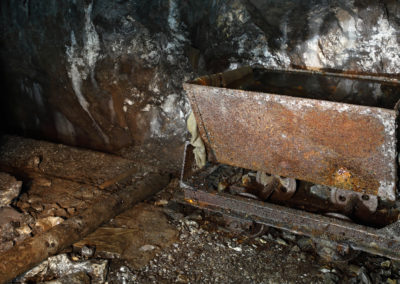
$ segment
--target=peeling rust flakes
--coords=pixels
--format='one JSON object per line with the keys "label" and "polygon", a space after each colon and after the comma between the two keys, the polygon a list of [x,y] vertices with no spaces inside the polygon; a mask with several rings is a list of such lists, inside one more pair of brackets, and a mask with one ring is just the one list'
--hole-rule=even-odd
{"label": "peeling rust flakes", "polygon": [[350,172],[347,168],[341,167],[335,172],[334,179],[335,181],[340,184],[347,184],[351,185],[352,174]]}
{"label": "peeling rust flakes", "polygon": [[[194,206],[224,215],[277,228],[297,234],[309,236],[314,242],[329,241],[332,245],[336,245],[339,252],[347,253],[349,249],[360,250],[398,260],[400,260],[400,237],[398,233],[400,230],[400,221],[395,222],[384,228],[378,229],[357,224],[305,211],[256,200],[252,200],[222,192],[208,191],[207,187],[203,189],[203,184],[195,182],[194,176],[204,176],[204,173],[211,173],[206,168],[201,171],[196,172],[192,178],[186,179],[187,174],[183,172],[181,183],[183,185],[185,201]],[[345,183],[352,180],[352,169],[338,166],[332,176]],[[183,170],[192,168],[184,166]],[[192,151],[189,147],[185,151]],[[183,156],[187,157],[188,153]]]}
{"label": "peeling rust flakes", "polygon": [[[340,250],[348,248],[349,241],[351,242],[353,249],[360,250],[396,259],[400,259],[400,240],[397,234],[391,233],[383,229],[381,230],[350,223],[344,221],[321,216],[311,213],[284,207],[268,203],[261,203],[254,200],[250,201],[243,198],[222,193],[218,194],[213,194],[200,190],[194,190],[192,187],[185,190],[185,199],[196,199],[199,203],[194,205],[203,208],[207,208],[213,211],[229,215],[233,213],[235,217],[240,217],[246,219],[250,219],[259,223],[290,231],[298,234],[305,235],[317,240],[327,240],[335,242]],[[398,228],[399,222],[393,224]]]}
{"label": "peeling rust flakes", "polygon": [[[231,89],[212,87],[208,85],[227,86],[223,73],[197,79],[193,84],[184,84],[194,111],[201,135],[205,143],[211,158],[220,163],[266,172],[360,192],[394,198],[396,165],[394,155],[390,156],[387,152],[396,152],[395,134],[388,125],[395,125],[396,114],[394,110],[326,101]],[[249,74],[248,70],[242,70],[237,74],[229,73],[230,82],[239,78],[241,74]],[[382,191],[382,185],[394,185],[386,186]],[[296,88],[303,89],[303,85]]]}

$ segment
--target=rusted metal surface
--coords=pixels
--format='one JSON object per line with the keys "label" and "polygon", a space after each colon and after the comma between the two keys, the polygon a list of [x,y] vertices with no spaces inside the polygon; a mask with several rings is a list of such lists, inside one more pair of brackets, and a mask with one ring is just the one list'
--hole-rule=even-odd
{"label": "rusted metal surface", "polygon": [[[387,200],[395,200],[397,168],[396,159],[397,155],[396,144],[396,110],[388,109],[288,96],[215,87],[197,84],[215,84],[219,86],[228,86],[230,82],[219,79],[184,85],[189,97],[199,127],[200,133],[209,153],[209,160],[221,163],[270,173],[368,194],[375,195]],[[228,77],[237,79],[240,75],[249,76],[248,68]],[[224,78],[221,74],[217,78]]]}
{"label": "rusted metal surface", "polygon": [[330,201],[334,204],[338,205],[345,208],[347,207],[348,208],[350,204],[354,202],[354,199],[358,199],[368,211],[372,213],[377,211],[378,205],[378,197],[376,196],[361,194],[357,192],[343,190],[335,188],[330,188],[331,192]]}
{"label": "rusted metal surface", "polygon": [[[351,247],[353,250],[362,251],[395,259],[400,261],[400,220],[395,222],[382,228],[378,229],[357,224],[352,222],[347,216],[335,213],[331,213],[329,217],[301,210],[291,208],[234,195],[209,190],[202,184],[196,184],[192,182],[199,177],[207,178],[218,166],[208,166],[200,170],[194,171],[192,166],[194,163],[190,145],[186,145],[180,183],[184,191],[184,198],[187,203],[197,207],[244,220],[244,222],[253,222],[263,225],[277,228],[297,234],[309,236],[317,242],[328,243],[340,250],[344,247]],[[339,216],[342,220],[338,219]]]}
{"label": "rusted metal surface", "polygon": [[211,193],[186,187],[185,192],[185,198],[187,202],[194,206],[229,215],[241,218],[295,233],[311,237],[317,241],[327,241],[335,243],[339,246],[348,245],[353,249],[368,252],[374,254],[388,257],[393,259],[400,260],[400,221],[382,229],[376,229],[356,224],[303,211],[272,204],[221,193]]}

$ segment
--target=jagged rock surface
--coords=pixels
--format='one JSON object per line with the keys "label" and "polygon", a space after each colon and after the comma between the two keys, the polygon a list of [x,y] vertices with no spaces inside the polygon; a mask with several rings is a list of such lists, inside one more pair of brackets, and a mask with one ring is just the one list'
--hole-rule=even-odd
{"label": "jagged rock surface", "polygon": [[181,145],[186,133],[184,121],[190,109],[181,86],[182,82],[197,75],[222,71],[244,65],[279,67],[299,66],[313,68],[331,68],[359,72],[400,74],[400,5],[398,1],[344,0],[331,2],[323,1],[263,1],[259,0],[199,1],[194,0],[112,1],[44,1],[1,1],[1,40],[0,56],[4,81],[1,101],[3,120],[8,122],[5,127],[23,134],[60,141],[64,143],[111,151],[117,151],[130,146],[156,142],[160,145]]}

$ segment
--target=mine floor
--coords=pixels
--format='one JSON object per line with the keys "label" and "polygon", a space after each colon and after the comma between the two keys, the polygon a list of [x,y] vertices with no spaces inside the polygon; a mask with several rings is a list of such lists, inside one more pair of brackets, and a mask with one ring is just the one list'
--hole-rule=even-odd
{"label": "mine floor", "polygon": [[[90,234],[46,259],[27,272],[14,279],[13,283],[225,283],[400,283],[400,263],[385,258],[362,253],[355,253],[350,257],[337,260],[334,252],[328,248],[316,247],[311,239],[270,228],[262,228],[256,236],[248,232],[235,230],[228,226],[223,217],[208,213],[184,204],[178,178],[173,177],[166,188],[106,222]],[[25,241],[39,236],[93,206],[101,198],[114,198],[115,193],[135,183],[137,176],[155,169],[143,163],[135,172],[135,163],[129,159],[50,143],[15,137],[7,137],[2,140],[0,169],[23,182],[21,191],[10,203],[0,209],[1,254],[11,250]]]}

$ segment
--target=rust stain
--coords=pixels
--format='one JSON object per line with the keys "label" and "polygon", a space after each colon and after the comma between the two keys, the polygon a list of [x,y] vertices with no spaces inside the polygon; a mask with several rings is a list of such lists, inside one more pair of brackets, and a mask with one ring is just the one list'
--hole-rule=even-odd
{"label": "rust stain", "polygon": [[[375,195],[381,193],[380,184],[395,184],[396,162],[387,152],[396,152],[395,138],[384,124],[394,125],[396,114],[395,110],[339,103],[320,100],[297,98],[296,92],[307,96],[307,88],[300,84],[292,85],[294,91],[293,96],[286,96],[264,93],[222,88],[221,87],[242,88],[237,83],[253,72],[247,67],[242,69],[202,77],[189,84],[184,84],[199,126],[200,133],[206,145],[209,160],[221,163],[280,175]],[[359,77],[355,75],[333,74],[340,77],[357,80],[369,80],[393,83],[393,80],[377,77]],[[388,186],[385,190],[394,196],[394,187]],[[313,72],[301,71],[302,75],[313,76]],[[332,94],[337,91],[336,86],[332,86],[329,90]],[[322,76],[331,76],[331,74],[322,72]],[[255,86],[261,83],[255,79]]]}
{"label": "rust stain", "polygon": [[367,116],[362,116],[355,114],[333,111],[331,110],[322,111],[317,109],[306,113],[304,117],[304,122],[308,127],[309,132],[308,134],[314,143],[331,149],[341,155],[347,155],[347,157],[364,157],[372,152],[377,152],[379,147],[384,143],[384,127],[377,119]]}
{"label": "rust stain", "polygon": [[[379,184],[379,176],[369,173],[367,168],[371,166],[382,167],[382,161],[376,158],[380,156],[379,148],[384,143],[383,126],[374,119],[332,111],[323,112],[316,104],[316,109],[309,110],[305,109],[303,113],[295,112],[276,102],[268,102],[260,104],[251,100],[243,100],[218,94],[213,99],[210,92],[196,97],[197,107],[203,122],[203,126],[200,131],[207,140],[206,144],[215,152],[216,158],[221,163],[253,169],[266,171],[270,173],[282,175],[334,186],[346,189],[365,192],[377,195]],[[339,168],[349,168],[348,175],[338,172]],[[225,108],[229,109],[224,113],[220,112]]]}
{"label": "rust stain", "polygon": [[375,195],[379,194],[375,189],[379,187],[379,180],[375,176],[370,173],[366,172],[356,172],[362,169],[352,170],[343,166],[339,166],[333,165],[332,167],[326,176],[327,185],[330,185],[344,189],[352,190],[358,192]]}
{"label": "rust stain", "polygon": [[[338,187],[345,189],[372,194],[377,194],[377,192],[369,190],[366,186],[365,181],[369,182],[369,180],[364,180],[364,181],[359,178],[355,177],[351,172],[351,171],[344,167],[340,167],[333,173],[332,180],[332,184],[336,185]],[[373,182],[375,181],[370,181]]]}
{"label": "rust stain", "polygon": [[[387,112],[386,119],[395,121],[395,111],[347,104],[343,110],[343,104],[270,94],[187,84],[185,86],[199,126],[200,133],[206,145],[208,152],[214,160],[220,163],[266,172],[360,192],[377,195],[381,183],[394,182],[391,174],[396,165],[386,157],[382,150],[384,148],[396,151],[389,142],[392,138],[386,132],[380,116],[383,111]],[[194,82],[198,84],[220,86],[224,80],[224,75],[220,74],[199,78]],[[238,74],[229,75],[236,79]]]}
{"label": "rust stain", "polygon": [[[244,199],[240,197],[226,194],[214,194],[201,190],[196,190],[192,189],[184,189],[186,199],[193,198],[204,204],[198,207],[208,209],[213,208],[213,211],[244,220],[251,220],[263,224],[277,228],[285,229],[294,233],[313,237],[315,241],[324,240],[333,241],[339,250],[346,253],[349,247],[348,245],[349,241],[358,245],[352,248],[396,259],[400,259],[400,239],[395,230],[384,230],[371,228],[348,222],[294,209],[268,203],[261,203]],[[395,223],[395,228],[399,227],[400,223]]]}
{"label": "rust stain", "polygon": [[335,181],[341,184],[345,184],[350,183],[352,176],[348,169],[341,167],[335,173]]}

